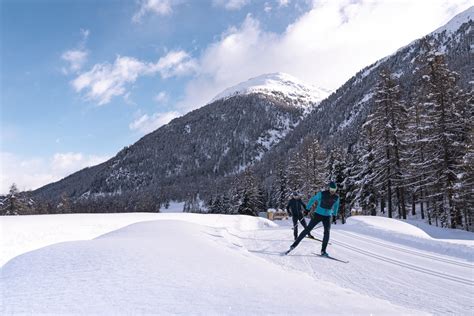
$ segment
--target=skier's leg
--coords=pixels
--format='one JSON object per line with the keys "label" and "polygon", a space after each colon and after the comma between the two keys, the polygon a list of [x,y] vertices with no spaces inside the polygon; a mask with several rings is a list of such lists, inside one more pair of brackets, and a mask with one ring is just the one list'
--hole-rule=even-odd
{"label": "skier's leg", "polygon": [[300,213],[299,216],[299,220],[302,225],[305,229],[307,228],[307,224],[304,217],[302,213]]}
{"label": "skier's leg", "polygon": [[292,218],[293,222],[293,226],[294,240],[296,240],[298,235],[298,216],[297,214],[293,214]]}
{"label": "skier's leg", "polygon": [[[302,225],[305,229],[307,228],[307,224],[303,215],[301,213],[300,221]],[[308,232],[307,237],[315,239],[314,238],[314,236],[312,236],[311,232]]]}
{"label": "skier's leg", "polygon": [[294,242],[290,247],[291,248],[295,248],[308,233],[319,223],[321,219],[318,219],[312,218],[306,228],[302,231]]}
{"label": "skier's leg", "polygon": [[330,233],[330,229],[331,225],[330,216],[324,216],[317,214],[315,215],[319,215],[321,221],[322,221],[324,228],[324,234],[322,246],[321,252],[326,252],[326,248],[329,241]]}

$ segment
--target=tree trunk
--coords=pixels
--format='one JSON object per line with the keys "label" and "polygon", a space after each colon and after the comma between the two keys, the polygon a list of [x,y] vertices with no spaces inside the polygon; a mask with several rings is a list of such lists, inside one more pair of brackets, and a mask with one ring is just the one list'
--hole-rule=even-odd
{"label": "tree trunk", "polygon": [[403,187],[400,188],[401,192],[401,199],[402,213],[402,217],[403,219],[407,219],[407,215],[405,199],[405,191]]}
{"label": "tree trunk", "polygon": [[396,193],[397,203],[397,207],[398,219],[401,219],[402,217],[401,203],[401,199],[400,188],[397,186],[395,189]]}
{"label": "tree trunk", "polygon": [[392,218],[392,197],[391,186],[391,182],[390,180],[388,181],[387,190],[388,208],[388,217],[391,218]]}
{"label": "tree trunk", "polygon": [[432,219],[430,210],[430,206],[429,201],[426,202],[427,206],[427,212],[429,225],[432,225]]}
{"label": "tree trunk", "polygon": [[424,213],[424,197],[423,190],[420,190],[420,204],[421,218],[423,219],[425,218]]}

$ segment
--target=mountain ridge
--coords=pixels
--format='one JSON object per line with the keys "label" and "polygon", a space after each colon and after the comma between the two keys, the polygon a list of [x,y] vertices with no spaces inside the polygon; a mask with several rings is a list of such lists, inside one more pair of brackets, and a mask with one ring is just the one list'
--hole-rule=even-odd
{"label": "mountain ridge", "polygon": [[[282,94],[265,93],[245,90],[246,82],[223,91],[217,100],[172,121],[168,124],[145,136],[134,144],[126,147],[107,162],[75,173],[58,182],[47,185],[32,192],[35,197],[57,200],[62,193],[73,199],[107,195],[135,196],[139,199],[144,198],[161,202],[165,200],[185,200],[192,196],[200,195],[205,198],[227,190],[232,184],[232,176],[238,174],[250,166],[255,166],[256,173],[266,183],[272,183],[275,175],[275,162],[290,156],[307,135],[314,135],[328,148],[337,146],[348,149],[357,142],[360,128],[373,105],[372,95],[377,79],[378,69],[385,68],[396,74],[406,91],[402,98],[409,98],[416,58],[422,49],[423,42],[428,42],[436,49],[445,52],[448,64],[461,75],[461,85],[468,86],[471,74],[469,37],[472,31],[472,19],[453,33],[445,32],[430,34],[362,69],[339,88],[307,112],[305,107],[295,106],[295,98]],[[274,76],[286,76],[278,73],[259,76],[254,82]],[[473,12],[473,6],[468,11]],[[460,16],[473,16],[469,14]]]}

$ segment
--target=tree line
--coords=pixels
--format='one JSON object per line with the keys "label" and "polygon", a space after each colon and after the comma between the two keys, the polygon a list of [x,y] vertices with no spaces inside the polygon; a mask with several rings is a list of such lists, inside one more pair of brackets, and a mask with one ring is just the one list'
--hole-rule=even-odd
{"label": "tree line", "polygon": [[[351,210],[356,209],[367,215],[383,214],[391,218],[395,217],[406,219],[409,212],[414,216],[418,215],[429,223],[444,227],[470,229],[473,221],[474,205],[473,116],[474,104],[471,90],[466,91],[460,88],[458,74],[448,68],[444,54],[434,51],[425,41],[422,53],[418,56],[414,73],[414,86],[402,88],[397,75],[390,73],[388,69],[381,69],[372,97],[373,107],[363,126],[358,142],[347,148],[322,148],[316,136],[309,135],[281,161],[276,162],[272,172],[270,183],[264,184],[256,180],[251,169],[246,170],[234,188],[225,194],[215,196],[210,200],[209,209],[216,212],[257,215],[258,211],[270,207],[284,209],[292,191],[297,191],[307,198],[324,188],[329,181],[337,181],[341,198],[341,215],[350,216]],[[221,207],[222,201],[229,201],[229,206]]]}
{"label": "tree line", "polygon": [[[473,142],[473,99],[471,90],[465,91],[460,87],[458,74],[449,69],[443,54],[435,52],[426,40],[422,46],[422,51],[414,62],[414,83],[408,88],[398,81],[399,76],[384,68],[379,71],[377,83],[371,92],[371,111],[361,129],[358,141],[346,148],[326,148],[316,135],[307,135],[283,156],[273,161],[268,174],[261,174],[258,164],[246,168],[244,172],[227,178],[224,182],[216,184],[216,189],[196,190],[185,199],[184,212],[198,212],[255,215],[270,208],[285,209],[291,192],[297,191],[307,199],[326,186],[329,181],[334,181],[338,184],[341,201],[340,213],[344,219],[355,209],[367,215],[379,214],[406,219],[410,212],[412,216],[418,215],[432,224],[444,227],[468,229],[472,227],[474,205]],[[93,196],[71,200],[64,194],[55,205],[46,205],[50,202],[36,202],[28,197],[28,192],[18,192],[17,186],[12,186],[10,193],[0,199],[0,215],[55,213],[95,212],[99,207],[102,212],[126,211],[131,212],[149,211],[158,212],[169,203],[165,188],[156,188],[138,193],[125,192],[120,195]]]}

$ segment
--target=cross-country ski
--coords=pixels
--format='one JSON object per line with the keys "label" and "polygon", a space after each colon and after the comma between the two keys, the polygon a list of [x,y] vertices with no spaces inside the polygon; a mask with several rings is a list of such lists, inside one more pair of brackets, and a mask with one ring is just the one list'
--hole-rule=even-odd
{"label": "cross-country ski", "polygon": [[343,260],[333,257],[329,255],[325,255],[314,253],[316,255],[322,258],[326,258],[332,260],[333,260],[344,263],[349,263],[349,261]]}

